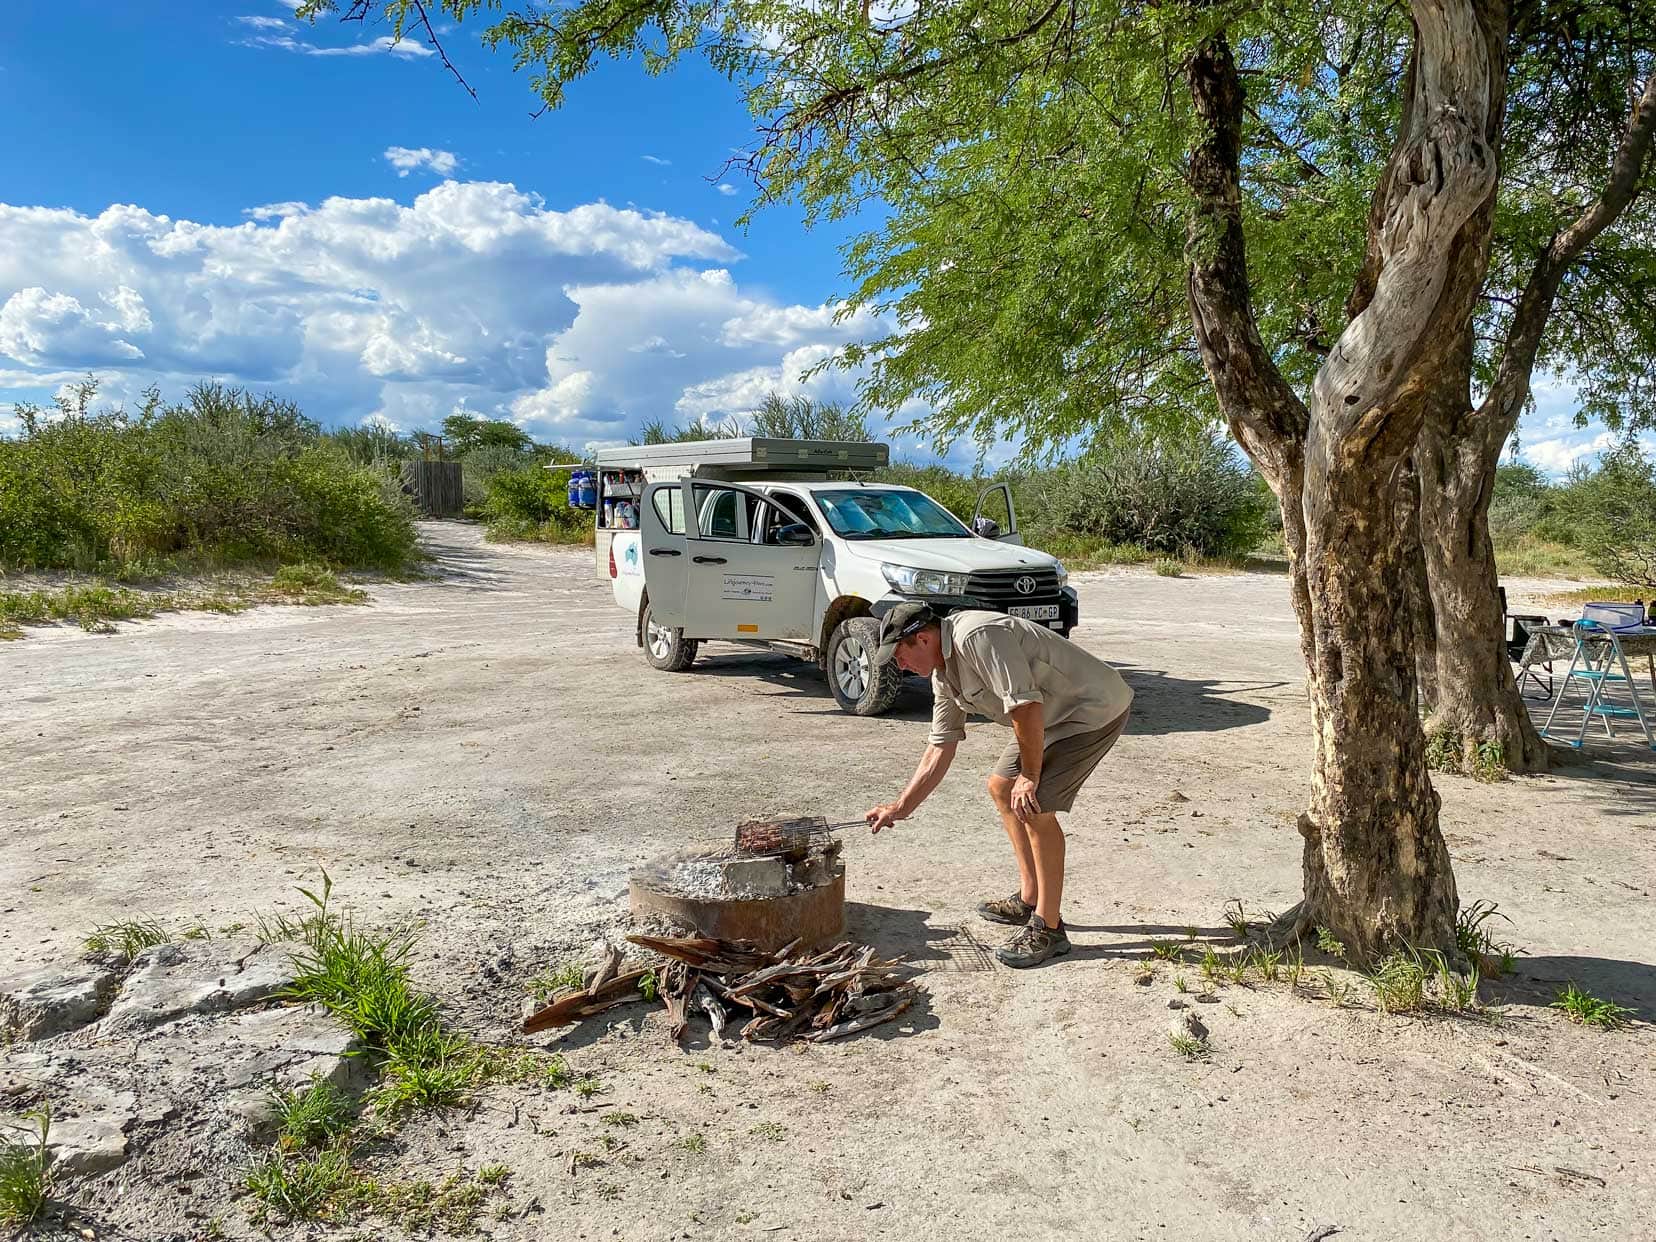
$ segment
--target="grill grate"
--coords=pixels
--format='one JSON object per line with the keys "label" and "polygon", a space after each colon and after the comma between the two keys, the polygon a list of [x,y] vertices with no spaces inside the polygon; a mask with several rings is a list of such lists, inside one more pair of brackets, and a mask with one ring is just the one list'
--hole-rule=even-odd
{"label": "grill grate", "polygon": [[747,821],[737,827],[734,839],[736,853],[751,856],[782,856],[803,858],[806,854],[823,851],[834,841],[833,829],[822,816]]}

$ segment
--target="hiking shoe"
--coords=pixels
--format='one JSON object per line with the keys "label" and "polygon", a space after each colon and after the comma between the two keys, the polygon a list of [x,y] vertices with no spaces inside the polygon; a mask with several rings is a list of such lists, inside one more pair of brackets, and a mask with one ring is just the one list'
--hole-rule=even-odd
{"label": "hiking shoe", "polygon": [[1032,914],[1027,925],[1006,944],[996,950],[996,957],[1009,967],[1020,968],[1035,966],[1050,958],[1068,953],[1072,947],[1063,927],[1049,928],[1039,916]]}
{"label": "hiking shoe", "polygon": [[988,920],[1006,924],[1022,926],[1027,924],[1034,911],[1034,907],[1023,901],[1020,894],[1016,892],[1006,898],[981,902],[976,909],[979,915]]}

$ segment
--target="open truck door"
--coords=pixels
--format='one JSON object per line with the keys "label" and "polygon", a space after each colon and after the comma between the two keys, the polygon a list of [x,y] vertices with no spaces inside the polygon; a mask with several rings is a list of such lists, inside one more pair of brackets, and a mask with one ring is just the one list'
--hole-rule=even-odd
{"label": "open truck door", "polygon": [[974,534],[1014,546],[1024,546],[1024,541],[1018,529],[1010,485],[1001,484],[990,487],[979,498],[971,527]]}
{"label": "open truck door", "polygon": [[[681,484],[686,525],[683,618],[684,633],[695,639],[812,641],[821,552],[820,540],[808,525],[757,490],[722,481],[690,479]],[[649,557],[653,561],[675,560],[669,557]]]}
{"label": "open truck door", "polygon": [[646,488],[640,513],[641,542],[646,589],[651,609],[658,624],[683,627],[686,594],[687,540],[682,485],[677,482],[650,485]]}

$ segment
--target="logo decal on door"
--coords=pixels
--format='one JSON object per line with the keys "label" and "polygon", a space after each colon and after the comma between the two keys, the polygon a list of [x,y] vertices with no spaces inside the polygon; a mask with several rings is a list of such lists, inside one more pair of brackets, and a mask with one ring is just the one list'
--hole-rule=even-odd
{"label": "logo decal on door", "polygon": [[725,574],[723,578],[722,599],[756,603],[770,602],[773,598],[775,578],[771,575],[737,575]]}

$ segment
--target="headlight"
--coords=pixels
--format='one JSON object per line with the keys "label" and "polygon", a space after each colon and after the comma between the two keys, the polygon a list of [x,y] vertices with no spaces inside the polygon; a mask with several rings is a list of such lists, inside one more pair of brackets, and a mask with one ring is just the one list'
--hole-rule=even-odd
{"label": "headlight", "polygon": [[1061,562],[1055,562],[1053,567],[1056,575],[1056,581],[1059,586],[1065,585],[1069,576],[1067,569]]}
{"label": "headlight", "polygon": [[899,593],[913,595],[966,595],[968,580],[967,575],[934,571],[882,562],[881,571],[890,586]]}

